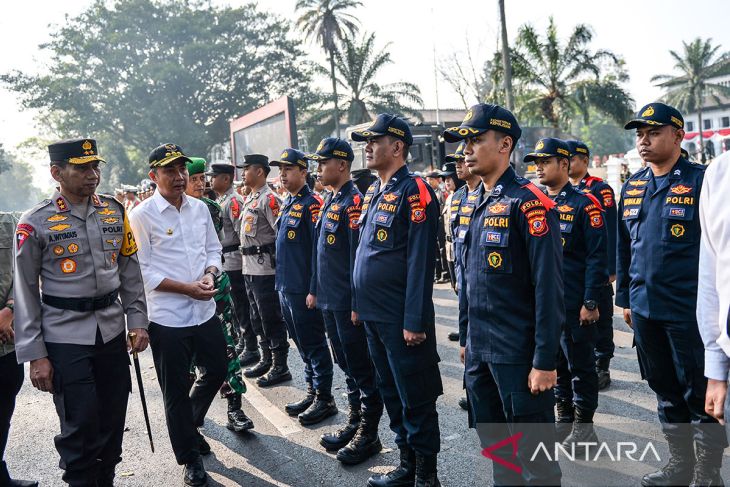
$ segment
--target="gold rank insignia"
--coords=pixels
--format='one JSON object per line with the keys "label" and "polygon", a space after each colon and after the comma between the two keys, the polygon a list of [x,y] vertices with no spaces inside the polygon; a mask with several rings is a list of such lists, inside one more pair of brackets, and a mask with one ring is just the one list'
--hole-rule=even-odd
{"label": "gold rank insignia", "polygon": [[655,111],[652,106],[650,106],[640,115],[643,117],[649,117],[653,115],[654,115]]}
{"label": "gold rank insignia", "polygon": [[67,224],[62,224],[60,223],[50,227],[48,229],[56,232],[60,232],[67,229],[71,227],[71,225]]}
{"label": "gold rank insignia", "polygon": [[48,223],[49,222],[56,222],[63,221],[68,219],[68,217],[63,215],[57,214],[47,218]]}
{"label": "gold rank insignia", "polygon": [[98,214],[106,216],[111,215],[116,215],[116,213],[115,211],[108,208],[104,208],[104,209],[97,212]]}
{"label": "gold rank insignia", "polygon": [[106,218],[102,218],[101,220],[103,223],[110,224],[118,223],[119,222],[119,218],[116,218],[108,217]]}
{"label": "gold rank insignia", "polygon": [[112,239],[107,239],[106,242],[116,248],[119,244],[121,242],[121,238],[114,238]]}

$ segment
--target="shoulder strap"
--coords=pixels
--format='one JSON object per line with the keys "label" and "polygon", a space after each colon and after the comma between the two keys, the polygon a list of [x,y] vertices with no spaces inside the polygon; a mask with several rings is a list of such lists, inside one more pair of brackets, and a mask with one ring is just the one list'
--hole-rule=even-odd
{"label": "shoulder strap", "polygon": [[414,177],[419,191],[419,201],[422,208],[425,208],[432,200],[431,196],[426,186],[426,184],[421,177]]}
{"label": "shoulder strap", "polygon": [[549,210],[553,209],[556,205],[554,201],[541,191],[533,183],[529,182],[522,187],[527,189],[531,191],[541,202],[545,207]]}
{"label": "shoulder strap", "polygon": [[596,206],[598,208],[602,211],[603,211],[603,208],[600,202],[599,201],[593,194],[589,193],[584,193],[584,197],[585,196],[591,200]]}

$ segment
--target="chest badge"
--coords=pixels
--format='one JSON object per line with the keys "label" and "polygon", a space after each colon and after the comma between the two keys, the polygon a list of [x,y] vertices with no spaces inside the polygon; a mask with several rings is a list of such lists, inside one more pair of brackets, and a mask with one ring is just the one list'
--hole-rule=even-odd
{"label": "chest badge", "polygon": [[71,227],[71,225],[67,224],[63,224],[59,223],[50,227],[48,229],[56,232],[60,232],[65,230]]}
{"label": "chest badge", "polygon": [[501,267],[503,260],[502,255],[498,252],[490,252],[492,253],[488,254],[487,259],[489,266],[496,269],[497,268]]}
{"label": "chest badge", "polygon": [[57,222],[67,220],[68,218],[67,216],[59,214],[57,214],[47,218],[48,223],[49,222]]}
{"label": "chest badge", "polygon": [[335,243],[336,239],[335,235],[333,234],[328,234],[326,240],[329,245],[333,245]]}
{"label": "chest badge", "polygon": [[382,242],[388,239],[388,234],[386,230],[384,229],[379,229],[376,234],[376,237],[378,241]]}
{"label": "chest badge", "polygon": [[293,240],[296,236],[296,232],[293,230],[288,230],[287,233],[287,237],[289,240]]}
{"label": "chest badge", "polygon": [[78,244],[74,243],[72,243],[68,245],[67,249],[69,253],[74,254],[78,252],[79,251],[79,247]]}
{"label": "chest badge", "polygon": [[679,224],[674,224],[670,229],[671,234],[676,238],[678,238],[682,237],[685,233],[685,229],[683,225]]}
{"label": "chest badge", "polygon": [[76,262],[72,259],[68,258],[62,260],[60,264],[61,270],[64,274],[76,273],[77,266]]}
{"label": "chest badge", "polygon": [[65,251],[63,246],[59,245],[58,245],[53,248],[53,253],[57,256],[59,256],[63,254],[64,252]]}

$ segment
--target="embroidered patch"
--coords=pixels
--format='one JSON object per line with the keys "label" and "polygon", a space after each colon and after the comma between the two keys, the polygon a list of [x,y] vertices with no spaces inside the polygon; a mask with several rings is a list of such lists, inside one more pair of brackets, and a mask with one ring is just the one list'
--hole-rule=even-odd
{"label": "embroidered patch", "polygon": [[56,232],[60,232],[65,230],[71,227],[71,226],[72,225],[60,223],[50,227],[48,229]]}
{"label": "embroidered patch", "polygon": [[293,230],[288,230],[287,233],[287,237],[289,240],[293,240],[296,236],[296,232]]}
{"label": "embroidered patch", "polygon": [[589,213],[590,219],[590,223],[593,228],[602,228],[604,224],[602,215],[600,211],[592,211]]}
{"label": "embroidered patch", "polygon": [[488,232],[487,235],[487,242],[498,244],[501,242],[501,234],[497,232]]}
{"label": "embroidered patch", "polygon": [[385,241],[388,237],[387,231],[384,229],[379,229],[376,234],[376,236],[377,240],[381,242]]}
{"label": "embroidered patch", "polygon": [[670,216],[675,217],[684,217],[685,215],[685,208],[670,208]]}
{"label": "embroidered patch", "polygon": [[106,216],[111,215],[116,215],[117,213],[117,212],[111,209],[107,208],[104,209],[97,212],[98,214]]}
{"label": "embroidered patch", "polygon": [[34,228],[28,224],[22,223],[17,225],[16,234],[16,239],[17,249],[20,250],[20,249],[30,235],[34,232]]}
{"label": "embroidered patch", "polygon": [[498,252],[491,252],[487,257],[487,261],[490,267],[495,268],[495,269],[501,267],[502,263],[503,263],[503,259],[500,253]]}
{"label": "embroidered patch", "polygon": [[58,256],[62,255],[65,251],[64,247],[60,245],[54,246],[53,253],[57,256]]}
{"label": "embroidered patch", "polygon": [[643,189],[632,189],[630,190],[626,190],[625,193],[626,195],[633,196],[638,196],[643,194],[645,190]]}
{"label": "embroidered patch", "polygon": [[671,234],[675,237],[678,238],[682,237],[685,233],[685,229],[683,225],[679,224],[674,224],[670,229]]}
{"label": "embroidered patch", "polygon": [[69,253],[74,254],[78,252],[79,251],[79,247],[78,244],[74,243],[72,243],[68,245],[67,249]]}
{"label": "embroidered patch", "polygon": [[116,218],[108,217],[107,218],[103,218],[100,220],[104,223],[109,224],[114,224],[119,222],[119,218]]}
{"label": "embroidered patch", "polygon": [[503,203],[495,203],[491,205],[488,208],[489,213],[494,214],[498,214],[504,212],[508,207],[509,206]]}
{"label": "embroidered patch", "polygon": [[420,223],[426,220],[426,214],[425,209],[419,206],[415,206],[411,208],[411,221],[415,223]]}
{"label": "embroidered patch", "polygon": [[566,204],[560,205],[562,206],[557,207],[557,210],[564,213],[571,212],[575,209],[574,208]]}
{"label": "embroidered patch", "polygon": [[384,200],[389,203],[391,203],[397,200],[398,196],[397,194],[393,193],[387,193],[383,194],[383,200]]}
{"label": "embroidered patch", "polygon": [[56,201],[57,208],[61,211],[68,211],[68,207],[64,199],[65,198],[59,197]]}
{"label": "embroidered patch", "polygon": [[681,195],[686,194],[692,191],[692,187],[687,186],[680,184],[670,188],[669,193],[674,194]]}
{"label": "embroidered patch", "polygon": [[64,215],[57,214],[47,218],[48,223],[49,222],[56,222],[63,221],[68,219],[68,217]]}
{"label": "embroidered patch", "polygon": [[335,243],[336,239],[335,235],[333,234],[328,234],[326,240],[329,245],[333,245]]}
{"label": "embroidered patch", "polygon": [[629,181],[629,185],[634,187],[645,186],[648,182],[648,180],[631,180],[633,181]]}
{"label": "embroidered patch", "polygon": [[62,260],[60,264],[61,270],[64,274],[75,273],[77,269],[77,265],[75,261],[73,259],[67,258]]}

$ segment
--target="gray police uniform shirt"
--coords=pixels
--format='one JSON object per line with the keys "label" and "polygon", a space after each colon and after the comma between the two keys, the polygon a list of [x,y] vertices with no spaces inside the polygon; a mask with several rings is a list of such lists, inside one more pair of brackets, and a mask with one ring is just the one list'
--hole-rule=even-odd
{"label": "gray police uniform shirt", "polygon": [[[11,213],[0,212],[0,309],[4,308],[9,300],[13,299],[13,269],[14,265],[13,250],[13,239],[17,220]],[[0,357],[4,356],[14,351],[14,345],[12,341],[10,343],[0,344]]]}
{"label": "gray police uniform shirt", "polygon": [[[125,331],[125,313],[128,329],[148,328],[147,311],[142,278],[136,253],[137,247],[123,206],[111,197],[95,195],[91,197],[85,212],[81,211],[82,206],[73,206],[57,191],[54,195],[23,214],[17,227],[14,247],[16,271],[14,279],[16,352],[19,363],[47,357],[46,343],[94,345],[98,328],[105,344]],[[89,312],[65,310],[50,306],[41,302],[41,293],[57,297],[90,298],[107,295],[118,289],[120,299],[107,308]]]}
{"label": "gray police uniform shirt", "polygon": [[[241,248],[266,245],[275,245],[276,235],[276,229],[275,225],[281,206],[281,201],[266,183],[263,187],[253,192],[245,198],[241,216],[240,231]],[[275,269],[271,264],[271,254],[253,255],[243,255],[242,260],[242,271],[244,275],[275,275]]]}
{"label": "gray police uniform shirt", "polygon": [[242,256],[240,250],[240,241],[239,234],[241,223],[241,216],[244,204],[244,199],[231,187],[227,192],[219,197],[217,202],[222,208],[223,237],[220,242],[224,248],[231,246],[235,246],[236,250],[223,253],[223,270],[228,272],[232,271],[241,272],[242,266]]}

